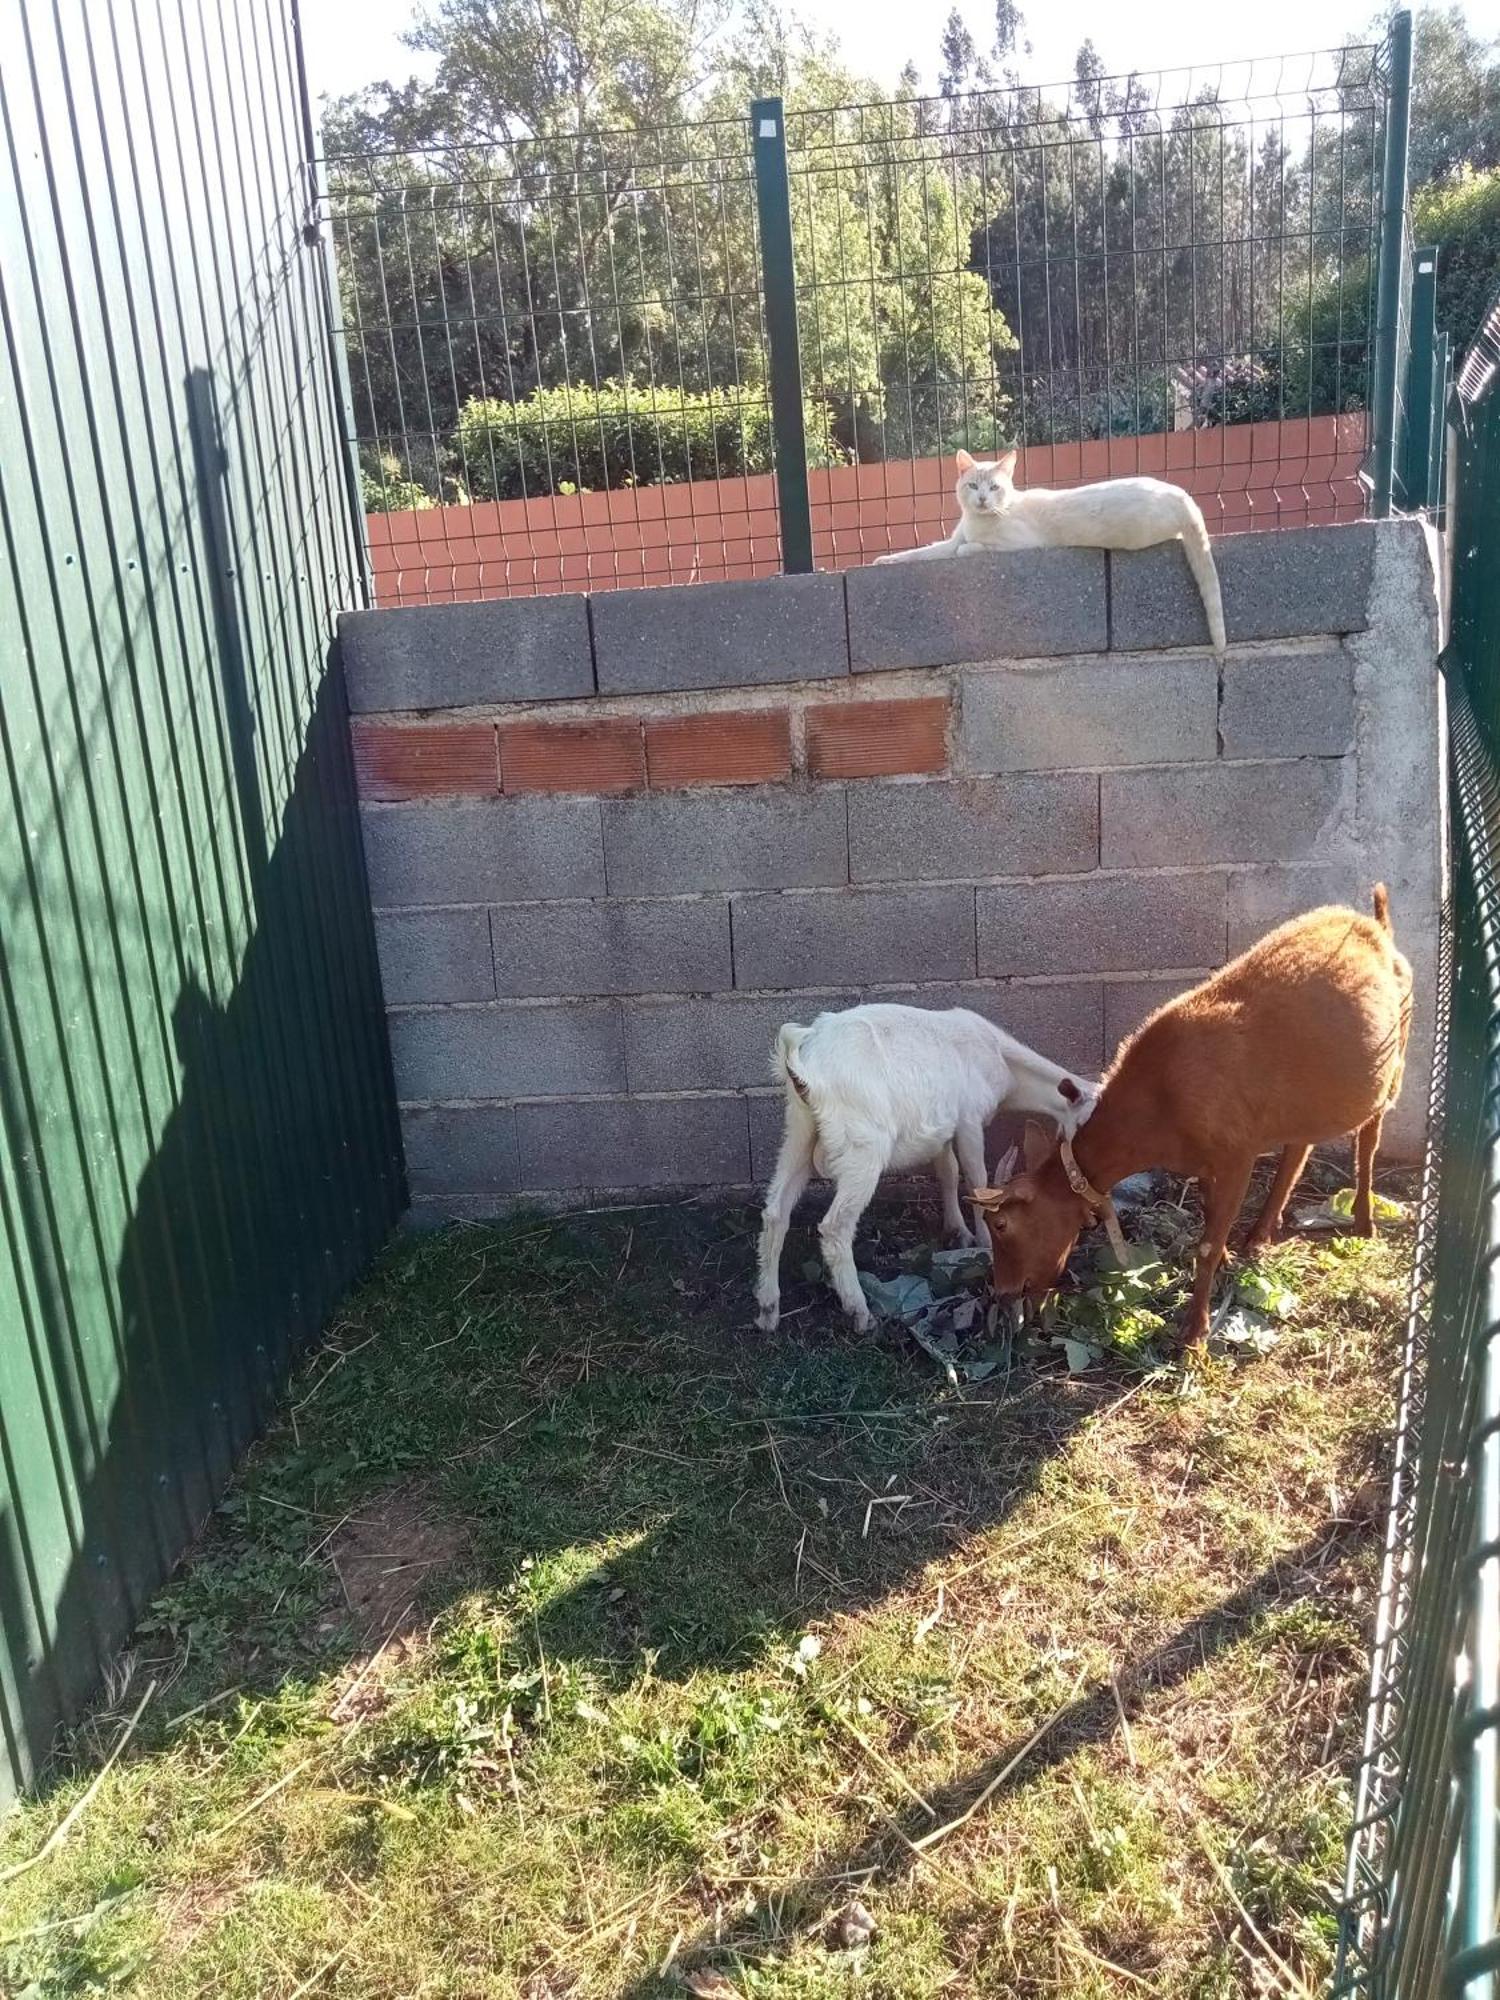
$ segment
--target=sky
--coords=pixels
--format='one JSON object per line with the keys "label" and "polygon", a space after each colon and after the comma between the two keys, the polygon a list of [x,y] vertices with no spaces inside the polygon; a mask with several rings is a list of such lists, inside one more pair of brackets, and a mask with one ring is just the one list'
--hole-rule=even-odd
{"label": "sky", "polygon": [[[1074,52],[1085,37],[1092,38],[1109,70],[1166,68],[1336,46],[1374,10],[1372,0],[1259,0],[1253,9],[1206,9],[1199,0],[1140,0],[1129,10],[1117,0],[1029,0],[1024,9],[1033,49],[1020,66],[1024,80],[1044,84],[1071,76]],[[345,92],[372,81],[405,77],[423,65],[398,40],[413,11],[413,0],[303,0],[301,11],[313,94]],[[938,32],[951,0],[931,0],[923,7],[896,4],[896,0],[794,0],[793,16],[836,35],[853,61],[884,86],[892,84],[908,56],[915,57],[928,85],[934,84]],[[1478,33],[1500,38],[1500,0],[1469,0],[1465,12]],[[990,40],[994,0],[959,0],[977,43],[984,46]]]}

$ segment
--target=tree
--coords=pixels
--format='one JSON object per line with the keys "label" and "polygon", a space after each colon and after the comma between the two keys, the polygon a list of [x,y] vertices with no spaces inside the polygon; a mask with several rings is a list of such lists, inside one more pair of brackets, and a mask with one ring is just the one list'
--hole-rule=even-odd
{"label": "tree", "polygon": [[[983,214],[973,173],[951,173],[912,75],[890,101],[768,0],[755,0],[732,37],[686,0],[544,0],[437,0],[411,38],[439,59],[432,84],[387,86],[333,106],[327,124],[344,315],[367,485],[394,505],[525,493],[761,470],[767,462],[766,373],[754,189],[746,168],[744,108],[753,95],[781,94],[803,140],[827,139],[793,171],[793,217],[810,447],[815,459],[913,455],[981,426],[993,437],[1007,406],[996,375],[1011,336],[984,280],[967,262]],[[712,76],[698,75],[698,52],[712,43]],[[843,115],[811,107],[868,106]]]}
{"label": "tree", "polygon": [[1024,13],[1017,0],[996,0],[995,9],[996,31],[993,53],[1002,66],[1002,72],[1013,85],[1018,82],[1014,67],[1017,54],[1031,56],[1031,42],[1026,38]]}
{"label": "tree", "polygon": [[726,0],[545,0],[430,0],[404,38],[408,46],[438,58],[429,104],[447,129],[442,135],[466,145],[624,129],[640,130],[683,117],[703,83],[727,17]]}
{"label": "tree", "polygon": [[940,94],[945,98],[952,98],[965,91],[986,86],[991,80],[991,75],[959,10],[955,7],[947,18],[940,38],[938,83]]}
{"label": "tree", "polygon": [[1452,3],[1445,8],[1428,7],[1418,11],[1414,24],[1412,122],[1409,168],[1413,188],[1457,176],[1465,167],[1481,170],[1500,164],[1500,64],[1495,43],[1480,39],[1469,26],[1461,6]]}
{"label": "tree", "polygon": [[[1500,43],[1483,40],[1470,26],[1460,5],[1421,8],[1414,21],[1412,111],[1409,165],[1413,227],[1419,240],[1435,243],[1439,248],[1437,324],[1451,334],[1460,352],[1476,332],[1500,281]],[[1366,32],[1375,39],[1385,34],[1385,17],[1378,17]]]}

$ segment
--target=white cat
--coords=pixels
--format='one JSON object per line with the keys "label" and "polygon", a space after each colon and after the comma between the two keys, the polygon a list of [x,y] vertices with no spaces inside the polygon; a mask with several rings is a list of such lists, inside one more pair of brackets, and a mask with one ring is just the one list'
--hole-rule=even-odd
{"label": "white cat", "polygon": [[1125,477],[1067,489],[1016,489],[1012,477],[1018,453],[1012,449],[990,464],[959,450],[956,492],[962,517],[950,537],[941,542],[876,558],[882,563],[937,559],[974,552],[1058,546],[1135,550],[1179,538],[1199,588],[1215,653],[1222,657],[1226,643],[1220,586],[1203,517],[1194,499],[1182,488],[1151,477]]}

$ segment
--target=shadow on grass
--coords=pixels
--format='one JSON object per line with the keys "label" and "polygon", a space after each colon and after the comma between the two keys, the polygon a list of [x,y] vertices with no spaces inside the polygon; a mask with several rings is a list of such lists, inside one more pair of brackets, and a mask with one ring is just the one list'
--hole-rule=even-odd
{"label": "shadow on grass", "polygon": [[[1080,1426],[1121,1394],[1119,1379],[1049,1377],[1021,1368],[954,1395],[927,1356],[892,1333],[857,1337],[844,1328],[822,1284],[792,1278],[782,1330],[766,1337],[749,1326],[753,1215],[689,1207],[561,1221],[536,1216],[403,1241],[392,1250],[296,1383],[279,1429],[252,1453],[197,1554],[180,1570],[137,1638],[142,1658],[173,1678],[174,1713],[234,1689],[249,1695],[322,1678],[371,1653],[399,1622],[427,1625],[477,1593],[486,1615],[506,1625],[505,1671],[541,1660],[622,1687],[642,1673],[683,1680],[701,1668],[753,1663],[818,1620],[866,1608],[907,1584],[925,1565],[1005,1520]],[[924,1240],[930,1218],[891,1209],[872,1213],[861,1260],[891,1268],[901,1246]],[[363,1563],[399,1582],[377,1594],[377,1622],[347,1584],[350,1533]],[[789,1275],[814,1255],[810,1230],[788,1245]],[[404,1521],[417,1523],[415,1546],[402,1543]]]}
{"label": "shadow on grass", "polygon": [[865,1881],[878,1877],[887,1885],[944,1860],[942,1838],[922,1845],[945,1828],[956,1834],[962,1825],[993,1811],[1084,1749],[1106,1743],[1162,1693],[1176,1688],[1253,1632],[1262,1615],[1296,1592],[1292,1580],[1315,1570],[1360,1531],[1355,1523],[1329,1523],[1217,1604],[1181,1626],[1167,1641],[1120,1670],[1113,1680],[1095,1681],[1030,1732],[1007,1741],[979,1766],[926,1796],[930,1814],[913,1802],[890,1814],[871,1836],[831,1855],[816,1873],[781,1883],[736,1922],[728,1938],[717,1920],[681,1947],[672,1978],[650,1970],[622,1991],[621,2000],[658,2000],[681,1989],[680,1980],[699,1967],[756,1965],[785,1950],[789,1933],[828,1928]]}

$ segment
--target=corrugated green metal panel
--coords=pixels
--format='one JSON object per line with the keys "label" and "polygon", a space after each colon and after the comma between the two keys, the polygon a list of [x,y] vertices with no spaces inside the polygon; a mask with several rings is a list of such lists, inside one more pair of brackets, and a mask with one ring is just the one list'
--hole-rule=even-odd
{"label": "corrugated green metal panel", "polygon": [[265,1417],[284,1366],[388,1230],[402,1199],[399,1150],[332,635],[334,618],[364,587],[329,368],[324,252],[304,231],[310,191],[292,26],[279,0],[227,0],[208,10],[149,0],[0,0],[0,876],[0,1684],[11,1781],[22,1782],[210,1507],[236,1454]]}

